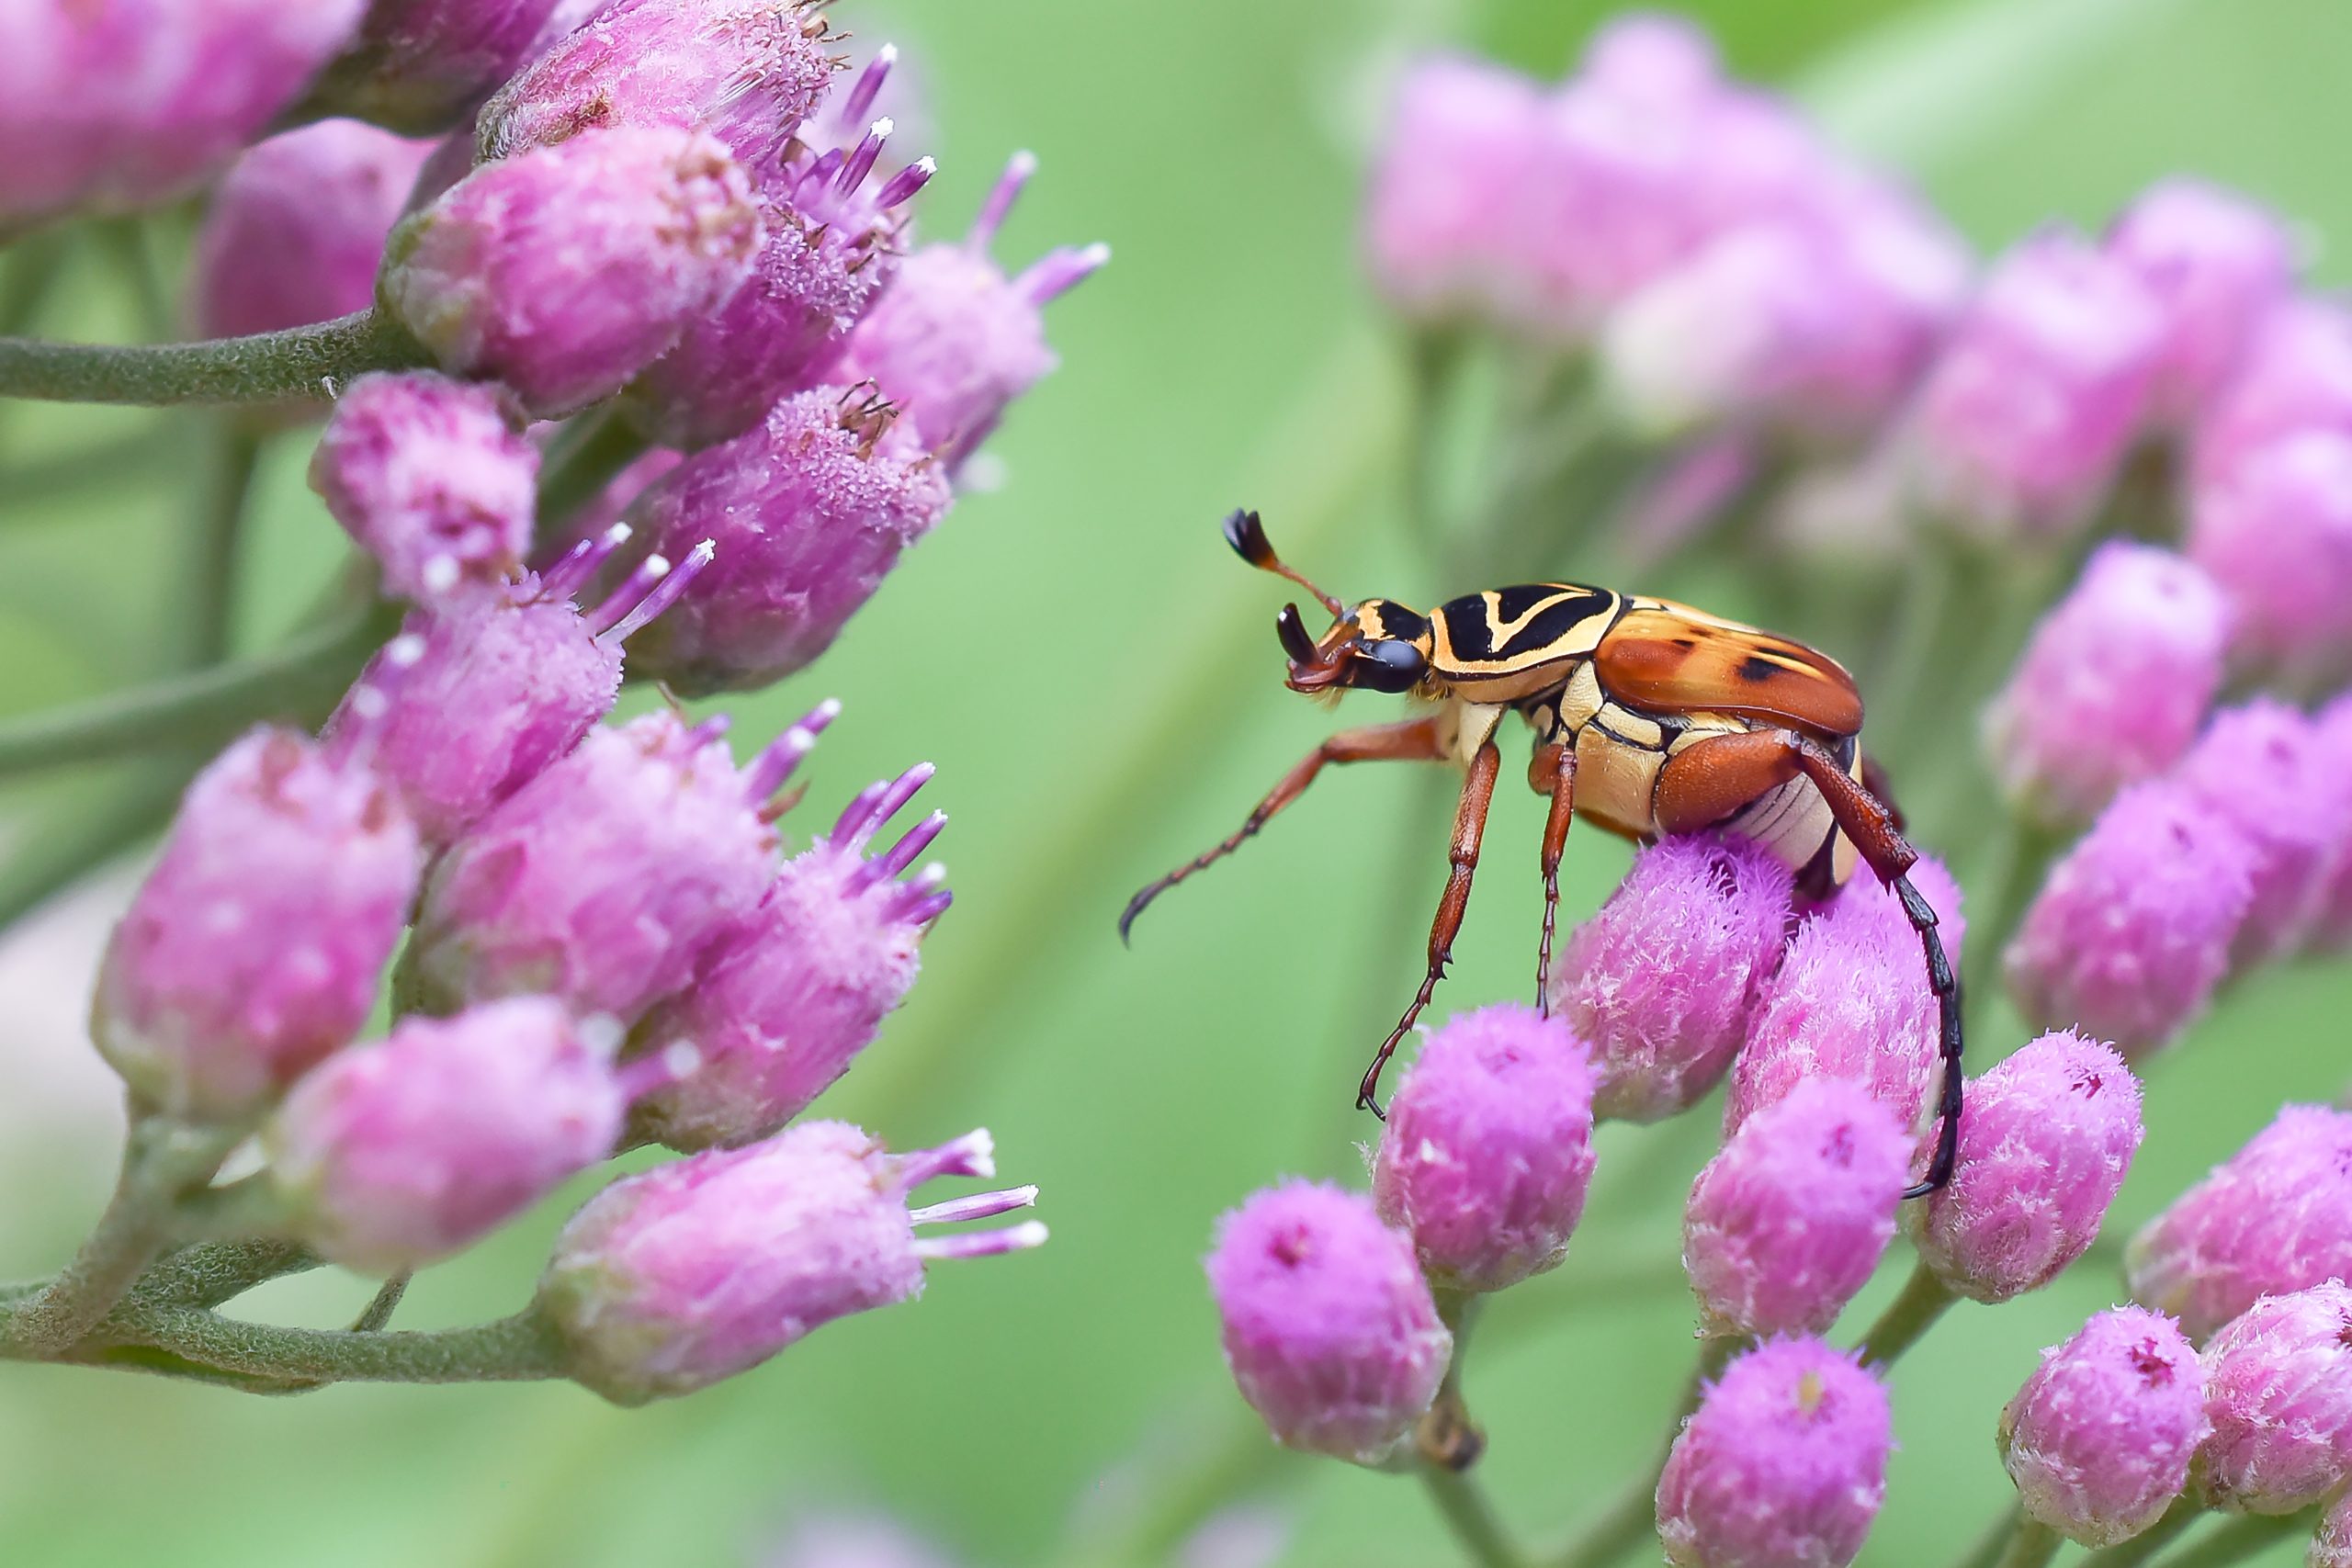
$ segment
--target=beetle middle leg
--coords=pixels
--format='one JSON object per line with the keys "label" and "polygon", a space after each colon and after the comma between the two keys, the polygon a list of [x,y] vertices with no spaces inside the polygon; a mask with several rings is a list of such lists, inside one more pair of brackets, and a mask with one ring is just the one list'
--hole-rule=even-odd
{"label": "beetle middle leg", "polygon": [[1491,738],[1481,746],[1469,765],[1459,801],[1451,843],[1449,877],[1431,927],[1425,976],[1413,1001],[1379,1050],[1361,1080],[1357,1104],[1385,1121],[1386,1115],[1375,1100],[1380,1076],[1395,1050],[1428,1005],[1451,957],[1451,949],[1465,913],[1486,820],[1500,767],[1500,751]]}
{"label": "beetle middle leg", "polygon": [[1963,1093],[1962,1000],[1959,981],[1938,934],[1936,913],[1906,876],[1919,854],[1902,835],[1894,808],[1853,778],[1820,743],[1788,730],[1759,729],[1708,739],[1668,759],[1657,782],[1656,814],[1662,831],[1686,831],[1712,825],[1802,773],[1825,798],[1836,824],[1882,881],[1893,887],[1921,942],[1931,991],[1937,998],[1942,1077],[1938,1105],[1939,1122],[1937,1145],[1923,1179],[1905,1192],[1905,1198],[1924,1196],[1948,1184],[1956,1163]]}
{"label": "beetle middle leg", "polygon": [[1540,861],[1544,899],[1536,981],[1536,1006],[1540,1016],[1549,1018],[1548,974],[1555,937],[1558,895],[1558,873],[1573,817],[1576,761],[1573,747],[1558,741],[1538,747],[1530,761],[1530,783],[1550,801]]}

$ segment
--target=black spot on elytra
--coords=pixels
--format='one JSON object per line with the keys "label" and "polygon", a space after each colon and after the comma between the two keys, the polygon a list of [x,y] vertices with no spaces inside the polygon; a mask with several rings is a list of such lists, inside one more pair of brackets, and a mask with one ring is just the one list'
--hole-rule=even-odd
{"label": "black spot on elytra", "polygon": [[1759,655],[1749,655],[1737,668],[1736,673],[1739,680],[1749,682],[1764,682],[1771,680],[1781,671],[1781,666]]}

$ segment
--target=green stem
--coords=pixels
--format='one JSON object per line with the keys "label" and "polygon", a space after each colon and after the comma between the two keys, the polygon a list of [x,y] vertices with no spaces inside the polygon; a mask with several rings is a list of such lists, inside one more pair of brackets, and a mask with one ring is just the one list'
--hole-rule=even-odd
{"label": "green stem", "polygon": [[285,1207],[267,1171],[256,1171],[237,1180],[192,1192],[175,1208],[171,1234],[183,1242],[229,1242],[286,1239],[288,1224]]}
{"label": "green stem", "polygon": [[2227,1568],[2260,1552],[2284,1537],[2312,1529],[2315,1516],[2308,1511],[2285,1515],[2253,1515],[2234,1517],[2204,1535],[2201,1539],[2164,1558],[2156,1568]]}
{"label": "green stem", "polygon": [[565,1376],[564,1350],[558,1334],[534,1308],[492,1323],[468,1328],[425,1332],[382,1332],[294,1328],[242,1322],[194,1308],[158,1308],[118,1314],[89,1340],[73,1347],[73,1359],[104,1365],[124,1362],[124,1351],[160,1351],[212,1371],[284,1382],[375,1382],[435,1383],[546,1380]]}
{"label": "green stem", "polygon": [[2177,1498],[2159,1519],[2141,1534],[2117,1545],[2093,1552],[2083,1560],[2078,1568],[2136,1568],[2205,1515],[2203,1506],[2188,1495]]}
{"label": "green stem", "polygon": [[122,1167],[114,1196],[73,1262],[43,1290],[15,1306],[0,1324],[0,1355],[21,1359],[49,1359],[86,1335],[120,1302],[168,1240],[174,1207],[187,1190],[208,1180],[241,1136],[240,1131],[191,1125],[148,1115],[135,1121],[127,1138]]}
{"label": "green stem", "polygon": [[[39,316],[64,266],[74,242],[66,233],[52,231],[28,237],[15,243],[8,251],[5,284],[0,284],[0,335],[21,333]],[[7,244],[6,230],[0,230],[0,244]]]}
{"label": "green stem", "polygon": [[1697,1410],[1707,1386],[1749,1341],[1736,1336],[1704,1340],[1676,1411],[1649,1464],[1628,1482],[1600,1514],[1585,1523],[1562,1552],[1550,1560],[1553,1568],[1607,1568],[1656,1537],[1656,1495],[1660,1476],[1686,1422]]}
{"label": "green stem", "polygon": [[1416,1444],[1426,1465],[1457,1473],[1466,1472],[1485,1451],[1486,1436],[1466,1407],[1461,1385],[1470,1337],[1484,1297],[1474,1292],[1442,1290],[1436,1294],[1439,1314],[1453,1335],[1452,1352],[1440,1390],[1416,1428]]}
{"label": "green stem", "polygon": [[1965,1553],[1953,1564],[1953,1568],[1995,1568],[2011,1540],[2023,1522],[2021,1507],[2013,1504],[1989,1526]]}
{"label": "green stem", "polygon": [[598,495],[630,464],[649,449],[646,439],[628,421],[608,408],[583,413],[566,427],[543,463],[537,513],[543,544],[554,537],[563,524]]}
{"label": "green stem", "polygon": [[126,1299],[133,1307],[160,1306],[214,1308],[277,1278],[322,1267],[324,1260],[297,1243],[278,1241],[197,1243],[177,1248],[144,1272]]}
{"label": "green stem", "polygon": [[1877,1369],[1890,1366],[1925,1334],[1959,1298],[1924,1263],[1918,1264],[1900,1292],[1866,1332],[1858,1348],[1864,1364]]}
{"label": "green stem", "polygon": [[254,723],[269,717],[314,723],[329,710],[377,646],[396,629],[395,611],[374,608],[299,634],[281,648],[246,661],[196,672],[0,726],[0,778],[58,766],[166,750],[212,751]]}
{"label": "green stem", "polygon": [[2000,985],[2005,953],[2052,862],[2066,841],[2063,834],[2030,821],[2014,810],[2007,815],[1996,839],[1995,858],[1982,886],[1981,913],[1972,924],[1969,947],[1962,964],[1962,996],[1976,998],[1990,997]]}
{"label": "green stem", "polygon": [[208,480],[200,489],[188,547],[189,558],[183,595],[187,627],[186,665],[199,671],[220,664],[228,653],[233,627],[242,536],[260,448],[256,434],[233,420],[221,419],[210,434]]}
{"label": "green stem", "polygon": [[112,254],[131,296],[140,329],[149,339],[161,339],[172,335],[175,313],[160,276],[145,220],[132,215],[100,219],[95,226],[98,238]]}
{"label": "green stem", "polygon": [[1525,1568],[1530,1560],[1510,1540],[1484,1488],[1473,1476],[1436,1465],[1425,1464],[1419,1469],[1423,1483],[1453,1536],[1470,1560],[1483,1568]]}
{"label": "green stem", "polygon": [[127,346],[67,344],[25,337],[0,337],[0,397],[76,402],[151,405],[330,400],[350,380],[369,371],[415,367],[428,363],[424,349],[397,323],[370,310],[318,324],[254,336],[192,343]]}
{"label": "green stem", "polygon": [[2044,1568],[2054,1558],[2062,1539],[2046,1525],[2020,1516],[1996,1568]]}

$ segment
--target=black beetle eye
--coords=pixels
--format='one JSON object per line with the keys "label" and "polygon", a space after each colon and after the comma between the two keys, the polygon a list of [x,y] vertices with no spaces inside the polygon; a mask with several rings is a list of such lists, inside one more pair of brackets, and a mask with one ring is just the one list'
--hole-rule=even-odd
{"label": "black beetle eye", "polygon": [[1417,646],[1408,641],[1385,639],[1362,646],[1359,650],[1356,684],[1385,693],[1397,694],[1408,692],[1419,683],[1427,671],[1426,661]]}

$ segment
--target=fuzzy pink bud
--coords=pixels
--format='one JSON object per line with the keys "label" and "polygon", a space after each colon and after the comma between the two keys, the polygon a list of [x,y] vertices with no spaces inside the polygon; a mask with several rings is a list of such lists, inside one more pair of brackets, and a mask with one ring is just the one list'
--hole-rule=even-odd
{"label": "fuzzy pink bud", "polygon": [[825,387],[784,400],[750,434],[693,456],[638,501],[629,516],[648,546],[672,555],[706,537],[716,544],[717,559],[675,608],[638,641],[637,668],[688,695],[763,687],[814,660],[878,588],[905,547],[937,525],[954,500],[945,477],[908,422],[854,390]]}
{"label": "fuzzy pink bud", "polygon": [[2305,1568],[2352,1568],[2352,1491],[2347,1491],[2325,1506],[2305,1555]]}
{"label": "fuzzy pink bud", "polygon": [[2142,424],[2151,382],[2165,344],[2159,304],[2128,268],[2069,232],[2052,231],[2021,243],[1998,263],[1957,327],[1922,389],[1911,432],[1925,501],[1943,515],[1977,531],[2051,537],[2073,531],[2101,500]]}
{"label": "fuzzy pink bud", "polygon": [[2352,797],[2316,728],[2301,712],[2273,700],[2258,698],[2218,713],[2176,770],[2179,784],[2211,813],[2238,830],[2255,849],[2251,901],[2233,944],[2233,962],[2243,964],[2290,953],[2310,934],[2352,822]]}
{"label": "fuzzy pink bud", "polygon": [[2030,907],[2004,960],[2007,987],[2027,1021],[2047,1029],[2076,1028],[2114,1043],[2128,1059],[2140,1059],[2174,1043],[2201,1014],[2230,967],[2230,952],[2252,897],[2257,847],[2173,780],[2159,780],[2125,789],[2055,865]]}
{"label": "fuzzy pink bud", "polygon": [[2192,476],[2200,486],[2230,471],[2245,455],[2302,430],[2325,430],[2352,434],[2352,307],[2328,297],[2293,296],[2268,310],[2256,328],[2237,368],[2214,399],[2194,431]]}
{"label": "fuzzy pink bud", "polygon": [[2352,1474],[2352,1290],[2332,1279],[2305,1290],[2263,1298],[2219,1330],[2201,1354],[2210,1433],[2197,1453],[2193,1483],[2209,1505],[2244,1514],[2291,1514],[2323,1501]]}
{"label": "fuzzy pink bud", "polygon": [[2159,773],[2188,750],[2222,682],[2231,627],[2230,607],[2222,589],[2199,566],[2168,550],[2126,541],[2109,541],[2094,551],[2071,592],[2043,617],[1985,721],[1986,750],[2007,795],[2034,818],[2052,827],[2087,822],[2121,787]]}
{"label": "fuzzy pink bud", "polygon": [[1035,162],[1024,153],[1013,159],[963,243],[929,245],[907,256],[845,341],[839,362],[827,375],[839,383],[872,379],[882,397],[908,412],[926,446],[954,468],[998,425],[1010,405],[1058,364],[1045,337],[1043,308],[1108,263],[1109,248],[1101,244],[1052,251],[1010,280],[988,254],[996,232],[1034,169]]}
{"label": "fuzzy pink bud", "polygon": [[350,1039],[368,1017],[416,890],[418,839],[391,793],[364,768],[344,765],[292,732],[260,728],[239,739],[192,783],[159,859],[112,936],[102,964],[94,1010],[96,1043],[141,1103],[174,1115],[232,1119],[259,1110],[309,1066]]}
{"label": "fuzzy pink bud", "polygon": [[2153,411],[2161,418],[2183,422],[2200,411],[2235,367],[2260,319],[2291,287],[2295,245],[2285,225],[2274,211],[2230,190],[2188,178],[2171,178],[2154,184],[2122,215],[2107,239],[2107,250],[2132,270],[2156,300],[2163,314],[2165,340],[2152,388]]}
{"label": "fuzzy pink bud", "polygon": [[500,379],[537,418],[561,417],[607,396],[674,344],[686,325],[722,306],[748,276],[762,234],[749,181],[720,143],[705,135],[673,129],[609,130],[522,153],[477,169],[393,231],[378,290],[382,303],[455,376]]}
{"label": "fuzzy pink bud", "polygon": [[2096,1314],[2065,1345],[2044,1351],[2042,1360],[2002,1413],[1997,1441],[2026,1516],[2089,1548],[2104,1548],[2136,1536],[2154,1523],[2186,1486],[2192,1454],[2207,1432],[2202,1372],[2195,1350],[2172,1319],[2143,1308],[2126,1306]]}
{"label": "fuzzy pink bud", "polygon": [[433,146],[351,120],[324,120],[270,139],[250,149],[232,165],[215,191],[195,243],[187,310],[198,337],[227,337],[277,331],[329,321],[369,308],[385,243]]}
{"label": "fuzzy pink bud", "polygon": [[1434,321],[1482,313],[1502,290],[1497,276],[1502,225],[1509,220],[1542,127],[1543,94],[1537,84],[1518,73],[1475,59],[1438,55],[1413,62],[1399,83],[1367,197],[1364,244],[1374,279],[1391,306],[1417,319]]}
{"label": "fuzzy pink bud", "polygon": [[944,813],[924,817],[886,849],[868,855],[876,834],[914,798],[933,771],[922,764],[859,795],[828,834],[784,866],[755,911],[737,921],[718,940],[690,987],[655,1010],[635,1032],[636,1047],[647,1055],[691,1052],[695,1068],[639,1102],[634,1125],[647,1136],[681,1151],[747,1142],[769,1134],[805,1109],[845,1071],[914,984],[921,940],[952,899],[936,863],[911,879],[900,880],[945,825]]}
{"label": "fuzzy pink bud", "polygon": [[[1831,1077],[1863,1082],[1907,1124],[1928,1114],[1940,1079],[1939,1014],[1919,939],[1909,926],[1897,897],[1865,870],[1801,926],[1764,991],[1731,1078],[1724,1118],[1727,1135],[1758,1109],[1782,1098],[1808,1077]],[[1908,875],[1939,918],[1939,933],[1950,963],[1958,969],[1965,930],[1958,885],[1937,861],[1923,857]]]}
{"label": "fuzzy pink bud", "polygon": [[1868,1280],[1895,1231],[1897,1204],[1907,1182],[1914,1142],[1893,1111],[1857,1082],[1830,1077],[1803,1083],[1743,1122],[1692,1184],[1684,1216],[1683,1261],[1699,1303],[1702,1335],[1823,1332]]}
{"label": "fuzzy pink bud", "polygon": [[499,583],[517,571],[532,537],[539,466],[538,450],[516,433],[496,391],[425,372],[363,376],[344,391],[311,457],[310,480],[339,524],[379,562],[388,592],[410,599],[439,599],[464,584]]}
{"label": "fuzzy pink bud", "polygon": [[191,189],[263,132],[351,32],[368,0],[14,0],[0,8],[0,232],[77,209],[121,210],[166,200]]}
{"label": "fuzzy pink bud", "polygon": [[1786,946],[1792,888],[1788,870],[1770,852],[1746,840],[1681,834],[1639,851],[1624,879],[1598,913],[1571,935],[1552,976],[1552,1007],[1591,1045],[1598,1083],[1592,1106],[1597,1116],[1650,1122],[1680,1112],[1704,1096],[1730,1067],[1763,988]]}
{"label": "fuzzy pink bud", "polygon": [[692,1392],[758,1364],[835,1318],[913,1299],[922,1293],[926,1261],[1023,1250],[1043,1244],[1046,1229],[1035,1221],[985,1231],[919,1238],[915,1227],[997,1215],[1034,1202],[1035,1187],[973,1195],[910,1210],[907,1194],[938,1176],[993,1176],[992,1145],[983,1131],[933,1150],[891,1156],[871,1135],[845,1122],[804,1123],[750,1148],[707,1151],[618,1180],[589,1201],[564,1227],[540,1286],[538,1301],[572,1352],[567,1372],[605,1397],[627,1405]]}
{"label": "fuzzy pink bud", "polygon": [[655,713],[619,728],[594,728],[577,748],[484,815],[444,854],[426,884],[401,978],[415,1000],[438,1012],[494,997],[544,992],[628,1022],[686,983],[705,951],[736,920],[752,911],[775,872],[776,842],[763,809],[797,750],[772,766],[767,756],[740,772],[713,726],[690,730],[668,713]]}
{"label": "fuzzy pink bud", "polygon": [[837,67],[820,7],[792,0],[614,0],[543,51],[503,86],[481,109],[477,132],[481,157],[494,160],[601,130],[655,127],[711,131],[749,166],[764,166],[823,96]]}
{"label": "fuzzy pink bud", "polygon": [[611,1156],[621,1130],[626,1098],[604,1055],[588,1047],[562,1005],[546,998],[517,998],[486,1004],[447,1020],[407,1018],[383,1042],[338,1053],[297,1082],[267,1130],[271,1181],[305,1242],[334,1261],[364,1272],[388,1274],[430,1263],[468,1246],[542,1197],[565,1179]]}
{"label": "fuzzy pink bud", "polygon": [[1425,1270],[1441,1285],[1466,1291],[1497,1292],[1558,1265],[1581,1214],[1594,1164],[1590,1142],[1593,1082],[1589,1049],[1565,1024],[1512,1003],[1462,1013],[1430,1035],[1396,1092],[1374,1167],[1374,1192],[1382,1218],[1408,1231]]}
{"label": "fuzzy pink bud", "polygon": [[1772,1339],[1732,1360],[1676,1438],[1656,1492],[1658,1527],[1667,1562],[1679,1568],[1841,1568],[1858,1556],[1883,1499],[1885,1465],[1894,1444],[1888,1399],[1879,1381],[1852,1357],[1811,1338]]}
{"label": "fuzzy pink bud", "polygon": [[[2352,845],[2339,845],[2326,883],[2321,894],[2312,938],[2317,945],[2330,952],[2352,947]],[[2319,748],[2326,767],[2335,777],[2352,779],[2352,693],[2338,696],[2313,715]]]}
{"label": "fuzzy pink bud", "polygon": [[1452,1335],[1439,1317],[1408,1236],[1383,1223],[1370,1200],[1327,1184],[1294,1180],[1259,1191],[1224,1217],[1204,1268],[1222,1325],[1226,1359],[1243,1396],[1283,1445],[1374,1465],[1399,1450],[1434,1397],[1452,1354]]}
{"label": "fuzzy pink bud", "polygon": [[532,54],[557,6],[556,0],[371,0],[356,39],[334,62],[311,96],[314,104],[413,134],[437,132],[456,125]]}
{"label": "fuzzy pink bud", "polygon": [[2147,1224],[2130,1242],[2124,1265],[2134,1299],[2179,1317],[2189,1335],[2201,1339],[2265,1295],[2276,1295],[2352,1275],[2352,1112],[2314,1105],[2289,1105],[2245,1145]]}
{"label": "fuzzy pink bud", "polygon": [[2236,608],[2234,651],[2245,664],[2303,687],[2339,682],[2352,665],[2352,432],[2308,428],[2244,450],[2223,469],[2195,483],[2190,499],[2189,556],[2226,590]]}
{"label": "fuzzy pink bud", "polygon": [[1905,1210],[1904,1225],[1925,1261],[1951,1289],[1973,1300],[1998,1303],[2047,1284],[2089,1249],[2143,1138],[2140,1088],[2130,1067],[2113,1049],[2069,1032],[2041,1035],[1969,1085],[1952,1182]]}

